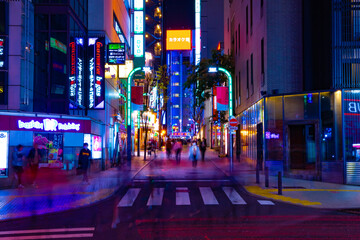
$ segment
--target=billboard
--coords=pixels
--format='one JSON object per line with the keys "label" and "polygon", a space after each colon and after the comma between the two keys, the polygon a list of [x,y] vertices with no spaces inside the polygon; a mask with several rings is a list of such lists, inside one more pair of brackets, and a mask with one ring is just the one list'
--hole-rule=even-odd
{"label": "billboard", "polygon": [[89,93],[88,106],[89,109],[104,109],[105,105],[105,84],[104,79],[105,68],[104,70],[105,64],[104,54],[105,50],[105,37],[99,38],[89,38],[88,41],[88,84],[89,88],[88,89]]}
{"label": "billboard", "polygon": [[191,30],[167,30],[166,39],[166,50],[191,50],[192,46]]}
{"label": "billboard", "polygon": [[107,55],[107,63],[111,65],[112,64],[119,64],[124,65],[125,63],[126,58],[125,47],[125,43],[110,43],[108,44]]}

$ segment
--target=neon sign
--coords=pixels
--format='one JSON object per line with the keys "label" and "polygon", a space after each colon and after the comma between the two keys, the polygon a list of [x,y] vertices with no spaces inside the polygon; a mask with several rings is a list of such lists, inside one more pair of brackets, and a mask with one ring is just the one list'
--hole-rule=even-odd
{"label": "neon sign", "polygon": [[27,122],[20,120],[18,120],[18,124],[17,125],[19,129],[35,130],[54,131],[68,131],[72,130],[79,131],[80,129],[80,122],[79,124],[71,122],[64,123],[60,123],[55,119],[43,119],[42,122],[34,120],[29,121]]}
{"label": "neon sign", "polygon": [[272,133],[268,131],[266,131],[265,134],[265,138],[268,139],[279,139],[280,138],[280,134]]}
{"label": "neon sign", "polygon": [[105,73],[104,69],[105,65],[104,56],[104,44],[105,40],[102,36],[102,38],[89,38],[89,78],[89,105],[88,105],[90,109],[104,109],[105,93],[104,73]]}
{"label": "neon sign", "polygon": [[137,33],[143,33],[144,29],[144,18],[143,11],[134,11],[134,32]]}
{"label": "neon sign", "polygon": [[71,42],[69,45],[71,55],[70,56],[70,73],[69,77],[70,87],[70,99],[75,100],[76,90],[76,83],[75,79],[76,69],[76,53],[75,42]]}
{"label": "neon sign", "polygon": [[5,67],[5,40],[4,38],[0,38],[0,69]]}
{"label": "neon sign", "polygon": [[0,132],[0,153],[1,151],[0,158],[0,176],[5,176],[7,175],[7,171],[6,170],[8,167],[8,156],[9,140],[9,136],[8,132]]}
{"label": "neon sign", "polygon": [[134,9],[139,10],[143,10],[144,5],[143,0],[135,0],[134,3]]}
{"label": "neon sign", "polygon": [[143,35],[138,35],[138,34],[134,36],[134,41],[135,45],[134,54],[135,57],[143,57],[144,53],[144,44]]}

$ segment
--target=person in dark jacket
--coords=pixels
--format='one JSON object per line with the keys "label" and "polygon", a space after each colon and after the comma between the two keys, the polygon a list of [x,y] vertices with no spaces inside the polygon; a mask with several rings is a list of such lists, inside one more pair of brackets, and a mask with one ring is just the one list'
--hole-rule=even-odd
{"label": "person in dark jacket", "polygon": [[206,146],[207,148],[206,140],[204,137],[200,144],[201,158],[203,162],[205,158]]}
{"label": "person in dark jacket", "polygon": [[91,156],[91,152],[88,148],[88,143],[84,143],[83,148],[80,152],[79,155],[79,167],[81,168],[83,176],[83,182],[88,184],[89,182],[87,172],[89,167],[89,163],[92,162]]}
{"label": "person in dark jacket", "polygon": [[28,157],[30,167],[32,178],[32,186],[35,188],[37,188],[37,186],[35,182],[37,175],[39,167],[39,163],[42,157],[42,153],[40,149],[39,150],[39,146],[36,142],[35,144],[34,142],[33,147],[30,151],[27,157]]}
{"label": "person in dark jacket", "polygon": [[14,150],[12,157],[12,164],[15,174],[16,179],[17,177],[18,183],[18,188],[24,188],[24,186],[22,184],[22,173],[24,172],[23,167],[23,161],[25,156],[23,152],[23,147],[20,143]]}

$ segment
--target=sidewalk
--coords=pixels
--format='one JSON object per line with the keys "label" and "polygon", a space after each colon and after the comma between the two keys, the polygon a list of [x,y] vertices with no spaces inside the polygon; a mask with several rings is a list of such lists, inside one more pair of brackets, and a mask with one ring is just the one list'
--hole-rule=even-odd
{"label": "sidewalk", "polygon": [[283,186],[282,195],[278,195],[278,181],[277,176],[269,176],[269,188],[265,188],[265,177],[262,171],[260,174],[260,183],[256,185],[256,171],[241,161],[234,159],[233,164],[233,173],[230,175],[229,162],[229,158],[218,158],[217,152],[209,149],[206,153],[206,158],[211,160],[216,166],[229,176],[233,176],[236,181],[243,186],[250,194],[297,205],[308,206],[317,208],[332,209],[347,209],[360,208],[360,186],[356,186],[304,180],[282,177],[282,184]]}
{"label": "sidewalk", "polygon": [[101,172],[89,174],[90,185],[84,185],[82,182],[82,176],[75,176],[67,177],[65,181],[58,181],[59,177],[50,178],[49,182],[39,179],[38,184],[39,188],[34,188],[27,186],[23,189],[14,189],[0,190],[0,221],[39,215],[67,210],[89,205],[109,197],[122,186],[128,183],[141,169],[147,165],[150,161],[144,162],[142,157],[133,157],[132,164],[130,169],[126,165],[122,167],[109,169]]}

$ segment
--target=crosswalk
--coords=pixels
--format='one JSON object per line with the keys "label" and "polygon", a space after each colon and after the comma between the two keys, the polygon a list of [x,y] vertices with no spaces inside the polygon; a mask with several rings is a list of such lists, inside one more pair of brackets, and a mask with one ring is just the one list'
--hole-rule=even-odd
{"label": "crosswalk", "polygon": [[[175,206],[188,206],[192,204],[191,202],[190,193],[196,191],[191,191],[186,187],[176,187],[175,192]],[[220,205],[220,201],[216,196],[213,189],[210,187],[199,187],[198,189],[200,193],[202,201],[202,204],[212,206]],[[143,190],[140,188],[129,188],[123,197],[122,197],[117,206],[120,207],[132,207],[137,199],[139,198],[140,192]],[[147,206],[161,206],[163,203],[165,188],[153,188],[149,195],[145,197],[147,200]],[[230,202],[234,205],[247,205],[248,203],[244,200],[236,189],[232,187],[222,187],[221,190]],[[275,203],[271,201],[267,200],[257,200],[258,205],[264,205],[268,206],[275,205]],[[144,197],[140,198],[144,199]]]}

